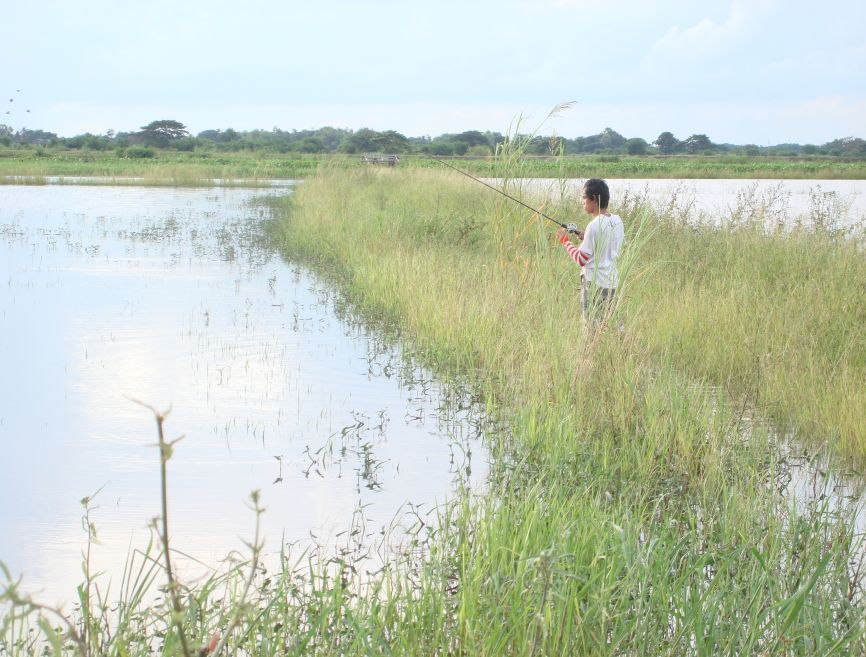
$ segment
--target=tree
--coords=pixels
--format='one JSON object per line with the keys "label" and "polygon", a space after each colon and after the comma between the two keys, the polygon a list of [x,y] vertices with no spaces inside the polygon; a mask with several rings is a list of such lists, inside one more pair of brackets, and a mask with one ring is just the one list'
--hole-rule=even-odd
{"label": "tree", "polygon": [[467,131],[462,133],[442,135],[455,141],[461,141],[466,143],[468,147],[479,145],[487,145],[488,143],[486,137],[479,131]]}
{"label": "tree", "polygon": [[210,129],[199,132],[197,135],[197,139],[204,139],[215,142],[220,141],[221,132],[217,129]]}
{"label": "tree", "polygon": [[303,153],[321,153],[326,151],[325,145],[322,139],[317,136],[306,136],[292,144],[291,150]]}
{"label": "tree", "polygon": [[527,144],[526,142],[524,153],[531,155],[550,155],[551,152],[550,147],[550,138],[542,136],[534,136]]}
{"label": "tree", "polygon": [[394,130],[390,130],[383,133],[380,147],[383,152],[394,153],[407,153],[410,149],[408,139],[402,134]]}
{"label": "tree", "polygon": [[648,146],[647,142],[641,138],[633,138],[627,140],[625,143],[626,152],[630,155],[642,155],[646,154]]}
{"label": "tree", "polygon": [[99,136],[88,133],[69,138],[61,139],[60,142],[64,144],[67,148],[74,149],[86,149],[102,151],[110,148],[112,142],[105,136]]}
{"label": "tree", "polygon": [[23,128],[14,135],[13,141],[23,144],[42,146],[47,145],[56,141],[59,137],[54,133],[45,131],[40,129],[34,130]]}
{"label": "tree", "polygon": [[399,132],[394,131],[378,132],[367,128],[363,128],[345,138],[340,149],[348,153],[406,153],[409,149],[409,140]]}
{"label": "tree", "polygon": [[598,148],[598,136],[586,137],[581,136],[571,140],[566,140],[566,154],[576,153],[593,152]]}
{"label": "tree", "polygon": [[822,149],[832,155],[846,156],[851,157],[861,157],[866,156],[866,142],[861,138],[847,137],[845,138],[837,139],[824,145]]}
{"label": "tree", "polygon": [[186,128],[182,123],[172,120],[157,120],[141,128],[141,135],[145,143],[152,146],[165,147],[172,141],[181,139],[190,136]]}
{"label": "tree", "polygon": [[374,152],[377,150],[376,145],[379,133],[366,128],[362,128],[347,137],[341,145],[341,150],[352,154],[357,153]]}
{"label": "tree", "polygon": [[616,151],[621,149],[625,145],[626,139],[620,134],[608,127],[599,135],[599,143],[602,148],[606,150]]}
{"label": "tree", "polygon": [[660,134],[653,143],[658,149],[660,153],[665,155],[674,154],[680,149],[681,142],[673,136],[672,132],[666,131]]}
{"label": "tree", "polygon": [[347,136],[349,134],[347,130],[341,129],[337,129],[327,126],[318,130],[315,136],[322,140],[325,148],[328,152],[334,152],[339,148],[340,144]]}
{"label": "tree", "polygon": [[427,142],[418,144],[415,147],[419,152],[431,154],[437,156],[460,156],[466,154],[469,149],[466,143],[461,141],[455,141],[448,136],[440,136]]}
{"label": "tree", "polygon": [[684,146],[687,152],[691,154],[712,150],[714,145],[705,134],[694,134],[687,138],[683,143]]}

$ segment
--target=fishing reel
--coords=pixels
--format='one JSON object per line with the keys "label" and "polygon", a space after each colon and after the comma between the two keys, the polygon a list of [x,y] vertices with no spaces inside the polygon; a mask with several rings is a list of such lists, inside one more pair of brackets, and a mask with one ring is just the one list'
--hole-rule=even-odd
{"label": "fishing reel", "polygon": [[575,223],[569,223],[563,226],[568,233],[576,235],[578,238],[583,239],[583,231],[581,231]]}

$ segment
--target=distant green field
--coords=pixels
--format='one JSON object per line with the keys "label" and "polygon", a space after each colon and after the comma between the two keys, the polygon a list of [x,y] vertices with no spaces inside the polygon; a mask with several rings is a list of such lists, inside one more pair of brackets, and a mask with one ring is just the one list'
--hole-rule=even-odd
{"label": "distant green field", "polygon": [[[580,156],[523,158],[516,169],[510,168],[513,177],[578,178],[596,177],[611,178],[676,178],[705,179],[720,178],[737,179],[750,178],[775,179],[866,179],[866,161],[845,161],[839,158],[801,158],[722,156]],[[452,164],[472,173],[493,176],[497,175],[498,166],[494,159],[467,159],[448,160]],[[430,159],[419,156],[410,160],[421,166],[442,166]]]}
{"label": "distant green field", "polygon": [[[324,161],[322,157],[313,155],[289,155],[254,153],[192,153],[139,149],[136,157],[119,157],[115,152],[77,151],[23,151],[6,149],[0,151],[0,182],[29,182],[38,184],[53,177],[139,178],[138,184],[198,185],[215,180],[243,180],[247,184],[276,179],[298,179],[313,174]],[[326,159],[330,166],[355,166],[356,157],[332,156]]]}
{"label": "distant green field", "polygon": [[[184,152],[140,148],[109,152],[42,149],[27,150],[0,148],[0,183],[44,183],[48,178],[61,177],[138,178],[137,184],[201,185],[215,180],[243,180],[254,185],[258,181],[306,178],[322,168],[352,169],[363,166],[380,166],[363,164],[359,155],[312,155],[257,152],[224,153],[220,152]],[[569,156],[565,157],[526,157],[517,168],[509,166],[509,176],[557,178],[584,178],[594,176],[609,178],[753,178],[776,179],[866,179],[866,161],[827,157],[800,158],[727,156]],[[447,161],[460,168],[476,175],[498,177],[502,175],[502,162],[494,158],[456,158]],[[430,168],[443,166],[434,159],[421,155],[402,155],[399,168],[415,167]]]}

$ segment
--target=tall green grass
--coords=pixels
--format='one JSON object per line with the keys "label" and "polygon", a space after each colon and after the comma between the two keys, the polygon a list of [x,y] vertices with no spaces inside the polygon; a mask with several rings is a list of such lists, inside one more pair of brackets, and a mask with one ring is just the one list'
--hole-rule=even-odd
{"label": "tall green grass", "polygon": [[[859,454],[845,417],[860,398],[835,386],[835,378],[815,376],[830,363],[861,373],[864,365],[848,342],[862,339],[859,244],[816,232],[766,234],[753,225],[718,227],[683,225],[635,204],[623,211],[628,227],[619,304],[605,329],[582,326],[576,269],[539,218],[490,192],[443,171],[361,169],[350,172],[323,167],[287,200],[283,219],[276,226],[288,258],[305,263],[333,281],[356,312],[402,336],[442,376],[470,380],[504,430],[490,439],[491,476],[483,497],[465,492],[440,509],[436,521],[419,524],[403,556],[370,574],[349,548],[331,560],[286,551],[276,572],[260,571],[246,594],[244,566],[183,592],[181,607],[124,603],[88,614],[94,654],[180,654],[179,627],[198,651],[217,630],[231,655],[848,655],[866,651],[861,543],[844,500],[794,499],[781,492],[792,467],[778,447],[777,426],[793,427],[796,441],[827,442],[841,454]],[[837,321],[805,345],[806,331],[783,309],[799,307],[800,284],[793,274],[804,249],[835,257],[823,259],[822,293],[810,297],[810,315]],[[0,628],[0,654],[35,654],[33,622],[42,610],[18,605]],[[40,626],[57,653],[78,650],[70,632],[52,634],[51,621]],[[785,405],[778,400],[808,387],[813,403]],[[747,372],[739,364],[761,363]]]}
{"label": "tall green grass", "polygon": [[[847,566],[856,542],[849,519],[815,506],[795,511],[773,484],[786,468],[775,425],[755,422],[760,416],[788,426],[813,428],[797,434],[797,440],[827,442],[842,454],[863,455],[857,436],[860,393],[846,386],[864,371],[854,340],[862,340],[859,245],[820,232],[765,235],[754,225],[718,228],[686,226],[642,209],[628,216],[630,246],[622,258],[627,274],[614,324],[623,323],[625,330],[585,330],[578,315],[577,273],[541,221],[446,173],[371,172],[313,178],[298,190],[284,228],[288,251],[334,274],[350,299],[373,316],[398,323],[421,352],[443,372],[474,373],[492,403],[509,411],[512,430],[496,451],[492,493],[457,523],[470,523],[457,540],[455,626],[446,632],[464,654],[828,654],[863,649],[860,582]],[[798,325],[794,336],[788,310],[802,302],[797,292],[778,287],[779,279],[811,266],[804,258],[818,252],[826,275],[812,287],[836,291],[808,298],[812,317],[833,317],[839,328],[806,340],[811,328]],[[818,373],[834,364],[855,374],[845,385]],[[785,396],[810,403],[781,403]],[[754,420],[743,423],[746,405]]]}
{"label": "tall green grass", "polygon": [[866,458],[866,348],[866,262],[863,237],[820,225],[809,224],[767,231],[761,214],[747,219],[732,219],[719,226],[682,225],[662,220],[656,222],[645,260],[655,271],[641,279],[634,294],[633,326],[658,362],[668,363],[744,399],[779,430],[795,433],[799,442],[827,447],[862,466]]}
{"label": "tall green grass", "polygon": [[[799,429],[801,440],[824,443],[852,458],[866,458],[866,385],[866,297],[863,240],[811,225],[768,232],[760,215],[714,225],[684,224],[681,219],[652,214],[647,204],[625,208],[631,237],[625,259],[629,289],[622,299],[629,339],[648,352],[656,368],[674,367],[698,380],[721,387],[737,401],[747,400],[781,428]],[[335,267],[347,270],[349,289],[363,307],[384,309],[409,328],[422,344],[436,344],[438,355],[461,367],[481,368],[503,379],[521,401],[551,386],[553,373],[571,368],[584,351],[574,347],[582,339],[577,314],[577,272],[563,257],[544,222],[516,204],[442,172],[399,174],[371,171],[308,181],[292,202],[297,208],[289,224],[292,249],[328,260]],[[345,235],[347,240],[321,244],[324,235]],[[317,199],[311,208],[306,200],[312,193]],[[425,291],[412,296],[406,289]]]}

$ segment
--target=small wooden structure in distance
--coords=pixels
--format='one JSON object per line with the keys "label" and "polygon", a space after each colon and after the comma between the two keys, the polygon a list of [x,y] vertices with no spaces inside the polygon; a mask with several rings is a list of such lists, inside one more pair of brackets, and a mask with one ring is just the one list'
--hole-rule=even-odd
{"label": "small wooden structure in distance", "polygon": [[388,155],[378,154],[365,154],[361,156],[361,162],[369,164],[385,164],[389,166],[395,166],[399,163],[400,159],[399,155],[393,154]]}

